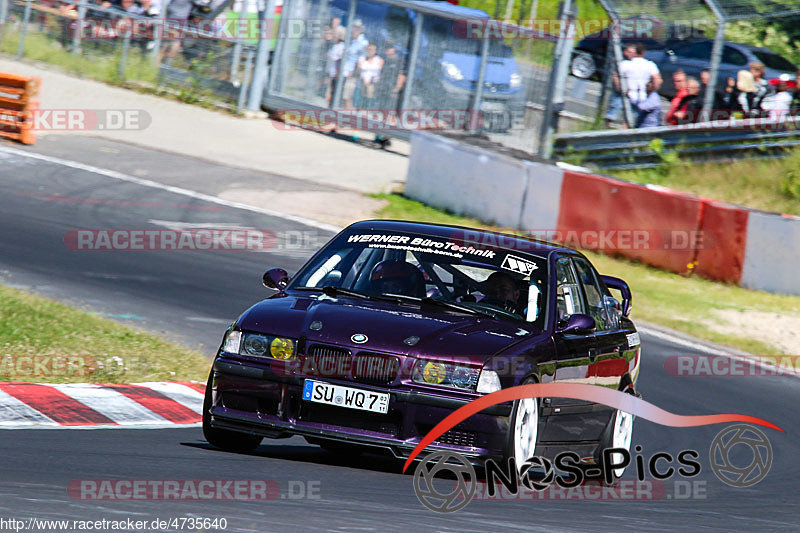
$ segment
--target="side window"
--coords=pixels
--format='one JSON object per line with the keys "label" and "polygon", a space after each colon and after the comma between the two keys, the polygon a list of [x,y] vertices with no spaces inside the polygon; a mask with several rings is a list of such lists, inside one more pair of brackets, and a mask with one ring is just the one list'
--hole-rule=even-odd
{"label": "side window", "polygon": [[573,258],[579,281],[586,297],[588,309],[587,313],[594,318],[597,330],[600,331],[610,329],[610,326],[606,311],[606,303],[604,299],[604,291],[598,282],[593,270],[586,260],[579,258]]}
{"label": "side window", "polygon": [[683,54],[686,58],[705,60],[711,60],[712,43],[700,42],[698,43],[692,43],[682,50]]}
{"label": "side window", "polygon": [[742,53],[730,46],[724,46],[723,50],[722,61],[723,63],[736,65],[737,66],[743,66],[747,64],[747,57]]}
{"label": "side window", "polygon": [[575,274],[573,271],[569,258],[561,258],[556,262],[557,292],[557,320],[565,320],[574,313],[585,313],[585,305],[578,284]]}

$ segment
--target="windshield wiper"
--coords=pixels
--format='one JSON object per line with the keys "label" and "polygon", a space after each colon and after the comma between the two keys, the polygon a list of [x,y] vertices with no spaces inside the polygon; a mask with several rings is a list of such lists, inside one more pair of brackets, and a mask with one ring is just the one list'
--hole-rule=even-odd
{"label": "windshield wiper", "polygon": [[459,303],[446,300],[440,300],[428,297],[422,299],[423,303],[434,305],[451,309],[475,315],[487,316],[494,319],[498,319],[498,315],[490,310],[478,309],[472,308]]}

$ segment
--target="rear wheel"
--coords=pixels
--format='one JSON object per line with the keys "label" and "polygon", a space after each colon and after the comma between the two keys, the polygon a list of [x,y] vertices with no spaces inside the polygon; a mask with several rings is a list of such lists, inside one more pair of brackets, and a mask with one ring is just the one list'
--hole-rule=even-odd
{"label": "rear wheel", "polygon": [[[622,411],[616,410],[613,416],[613,420],[609,429],[604,436],[598,449],[597,455],[601,457],[604,449],[611,448],[621,448],[630,452],[632,438],[634,418],[632,414]],[[617,468],[612,471],[614,479],[612,483],[616,482],[624,473],[626,467]],[[622,459],[622,453],[612,453],[611,460],[615,463],[620,463]],[[633,388],[630,385],[623,390],[629,394],[635,395]]]}
{"label": "rear wheel", "polygon": [[211,419],[210,410],[212,406],[212,388],[213,370],[208,380],[205,392],[202,415],[202,424],[204,437],[212,446],[226,451],[237,452],[248,452],[258,447],[262,440],[262,437],[231,431],[215,428],[211,426]]}

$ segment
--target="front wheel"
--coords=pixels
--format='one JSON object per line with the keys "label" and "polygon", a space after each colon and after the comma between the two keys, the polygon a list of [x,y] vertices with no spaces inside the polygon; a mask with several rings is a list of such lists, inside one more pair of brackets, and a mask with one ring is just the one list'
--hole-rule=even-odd
{"label": "front wheel", "polygon": [[204,437],[212,446],[226,451],[235,452],[248,452],[258,447],[262,440],[262,437],[255,436],[211,427],[211,419],[210,410],[212,406],[212,393],[213,369],[207,383],[204,398],[202,414],[202,425]]}
{"label": "front wheel", "polygon": [[579,51],[574,53],[570,68],[572,75],[578,78],[585,79],[590,79],[595,74],[596,70],[595,61],[591,54]]}
{"label": "front wheel", "polygon": [[[508,459],[513,457],[518,470],[534,455],[538,438],[539,412],[539,400],[535,398],[523,398],[515,401],[509,421],[505,458]],[[523,384],[537,383],[532,379],[526,379]]]}

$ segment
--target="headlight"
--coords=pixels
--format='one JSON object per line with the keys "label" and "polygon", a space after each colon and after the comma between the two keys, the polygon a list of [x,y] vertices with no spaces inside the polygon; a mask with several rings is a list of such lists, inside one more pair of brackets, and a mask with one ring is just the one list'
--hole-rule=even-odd
{"label": "headlight", "polygon": [[241,331],[232,330],[227,333],[222,346],[222,351],[230,353],[239,353],[240,346],[241,342]]}
{"label": "headlight", "polygon": [[415,365],[412,377],[413,381],[420,383],[435,385],[440,385],[454,388],[474,391],[478,381],[478,377],[480,373],[480,369],[475,367],[470,367],[462,365],[425,360],[419,360]]}
{"label": "headlight", "polygon": [[500,390],[501,386],[498,374],[494,371],[484,369],[480,373],[477,385],[477,392],[484,393],[492,393]]}
{"label": "headlight", "polygon": [[447,62],[442,62],[441,65],[445,74],[447,77],[456,81],[460,81],[464,79],[464,76],[460,70],[455,64]]}
{"label": "headlight", "polygon": [[515,72],[511,74],[510,79],[510,87],[513,88],[519,88],[522,84],[522,78],[519,72]]}
{"label": "headlight", "polygon": [[292,339],[252,333],[244,333],[237,331],[230,331],[223,345],[222,351],[230,353],[254,357],[273,358],[283,360],[289,360],[294,358],[296,354],[296,341]]}

